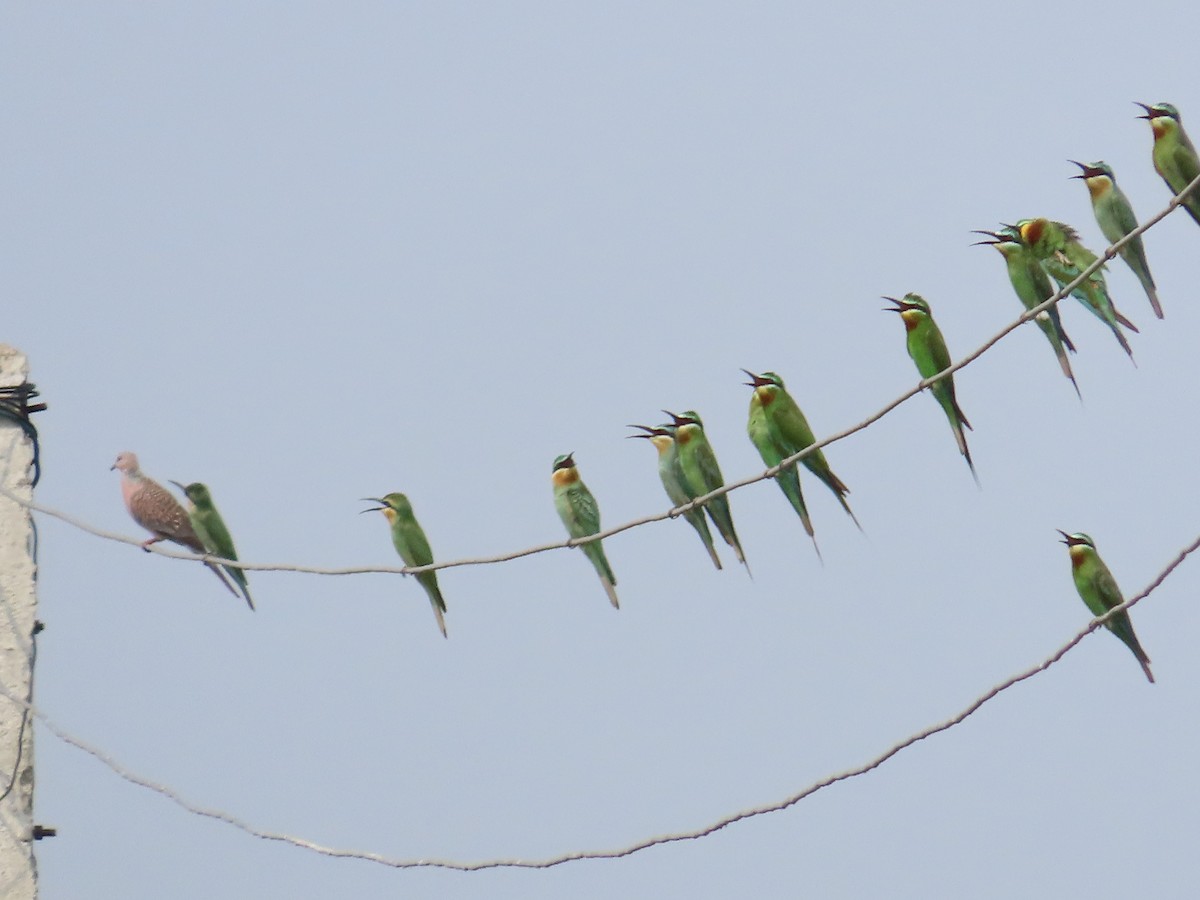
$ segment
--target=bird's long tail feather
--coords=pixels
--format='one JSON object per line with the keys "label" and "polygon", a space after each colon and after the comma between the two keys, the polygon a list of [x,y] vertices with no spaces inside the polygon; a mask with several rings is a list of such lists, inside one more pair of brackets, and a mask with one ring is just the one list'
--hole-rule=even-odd
{"label": "bird's long tail feather", "polygon": [[216,564],[206,562],[205,564],[229,591],[234,596],[238,598],[239,594],[226,576]]}

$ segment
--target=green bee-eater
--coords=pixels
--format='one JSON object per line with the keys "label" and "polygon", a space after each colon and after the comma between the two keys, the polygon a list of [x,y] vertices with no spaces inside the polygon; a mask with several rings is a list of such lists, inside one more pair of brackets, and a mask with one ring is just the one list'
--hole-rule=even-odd
{"label": "green bee-eater", "polygon": [[[1098,258],[1081,244],[1074,229],[1063,223],[1043,218],[1036,218],[1019,221],[1018,226],[1021,239],[1060,287],[1064,287],[1076,278]],[[1139,330],[1116,309],[1109,296],[1101,267],[1073,290],[1072,294],[1109,327],[1122,347],[1133,361],[1132,350],[1120,328],[1121,324],[1135,332]]]}
{"label": "green bee-eater", "polygon": [[[1112,574],[1098,554],[1093,540],[1087,535],[1082,533],[1068,534],[1060,530],[1069,551],[1072,567],[1072,574],[1077,591],[1092,614],[1098,618],[1123,602],[1122,594]],[[1135,635],[1128,612],[1124,610],[1104,623],[1134,654],[1150,682],[1155,682],[1150,668],[1150,661]]]}
{"label": "green bee-eater", "polygon": [[[1046,271],[1022,242],[1015,226],[1003,225],[998,231],[976,231],[972,233],[990,236],[992,240],[976,242],[976,245],[989,245],[995,247],[1005,260],[1007,271],[1014,291],[1025,308],[1030,310],[1052,297],[1055,290]],[[1046,337],[1054,351],[1064,375],[1071,381],[1081,400],[1081,395],[1066,352],[1075,352],[1075,348],[1062,326],[1060,314],[1056,304],[1036,316],[1034,321]]]}
{"label": "green bee-eater", "polygon": [[[772,383],[745,369],[741,369],[753,381],[745,383],[755,389],[751,396],[747,427],[748,436],[769,468],[778,465],[790,452],[780,442],[771,430],[757,387]],[[819,558],[821,556],[810,517],[803,498],[797,465],[793,464],[781,470],[774,477],[777,484],[799,517],[806,532],[812,539]]]}
{"label": "green bee-eater", "polygon": [[[1182,126],[1179,111],[1170,103],[1159,103],[1152,106],[1137,102],[1147,114],[1140,117],[1149,121],[1153,130],[1154,142],[1152,157],[1155,168],[1173,193],[1177,194],[1200,174],[1200,158]],[[1200,188],[1193,191],[1180,202],[1196,222],[1200,225]]]}
{"label": "green bee-eater", "polygon": [[[695,411],[689,410],[680,415],[663,410],[671,418],[675,431],[674,435],[684,485],[691,499],[706,494],[723,486],[724,482],[715,454],[705,434],[702,421]],[[733,523],[728,494],[722,494],[705,503],[710,518],[725,541],[734,551],[738,560],[749,569]]]}
{"label": "green bee-eater", "polygon": [[[209,489],[202,483],[191,483],[186,486],[176,481],[170,481],[186,495],[189,501],[187,512],[192,528],[208,553],[220,558],[234,560],[238,559],[236,548],[229,532],[212,499]],[[247,585],[247,576],[242,568],[225,565],[224,570],[237,585],[251,610],[255,609]]]}
{"label": "green bee-eater", "polygon": [[[599,509],[592,494],[581,479],[573,459],[573,452],[556,457],[553,465],[552,478],[555,507],[571,538],[581,538],[598,533],[601,529]],[[601,542],[597,540],[579,545],[595,569],[613,607],[619,609],[618,597],[615,591],[616,579],[606,558]]]}
{"label": "green bee-eater", "polygon": [[[381,507],[375,507],[361,512],[382,511],[390,525],[392,541],[397,552],[406,566],[425,566],[434,562],[431,548],[421,526],[416,520],[410,502],[404,493],[392,492],[381,498],[363,498],[366,502],[380,503]],[[448,637],[444,616],[447,607],[439,587],[435,570],[416,573],[415,577],[427,594],[443,637]]]}
{"label": "green bee-eater", "polygon": [[[688,503],[692,498],[684,487],[682,470],[679,462],[673,427],[654,427],[633,424],[627,427],[639,429],[645,433],[629,435],[627,437],[648,439],[657,451],[659,477],[667,494],[674,507],[680,507]],[[693,508],[683,511],[683,518],[694,528],[704,544],[716,568],[720,570],[722,566],[702,510]]]}
{"label": "green bee-eater", "polygon": [[[928,301],[911,291],[901,299],[886,297],[882,298],[895,304],[895,308],[884,308],[888,311],[899,313],[906,329],[907,350],[922,377],[928,379],[951,366],[951,358],[940,330],[932,316]],[[957,402],[952,374],[930,385],[931,393],[943,409],[952,429],[958,448],[965,459],[977,483],[978,479],[970,454],[963,429],[972,429]]]}
{"label": "green bee-eater", "polygon": [[[1112,168],[1104,160],[1086,164],[1070,160],[1081,169],[1081,174],[1071,177],[1084,181],[1088,189],[1097,223],[1106,239],[1112,244],[1123,238],[1139,226],[1128,198],[1116,183]],[[1146,292],[1156,316],[1162,320],[1163,312],[1156,293],[1156,287],[1147,263],[1142,237],[1138,235],[1121,247],[1118,252],[1122,259],[1134,273]]]}
{"label": "green bee-eater", "polygon": [[[785,387],[783,379],[771,370],[754,377],[754,388],[765,415],[770,433],[787,457],[804,449],[817,441],[803,413]],[[832,471],[822,450],[818,449],[799,460],[834,493],[843,508],[861,530],[861,526],[844,497],[850,490]]]}

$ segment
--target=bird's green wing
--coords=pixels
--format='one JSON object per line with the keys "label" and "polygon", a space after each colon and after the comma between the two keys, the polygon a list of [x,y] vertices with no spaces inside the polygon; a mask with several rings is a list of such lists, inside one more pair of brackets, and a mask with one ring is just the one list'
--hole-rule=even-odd
{"label": "bird's green wing", "polygon": [[768,422],[774,425],[774,433],[781,443],[783,449],[787,451],[786,455],[790,455],[814,443],[815,437],[802,411],[790,396],[781,390],[778,394],[768,413]]}
{"label": "bird's green wing", "polygon": [[1101,563],[1098,567],[1093,582],[1096,588],[1096,593],[1101,607],[1098,611],[1094,608],[1091,609],[1095,615],[1099,616],[1123,602],[1120,589],[1107,567]]}
{"label": "bird's green wing", "polygon": [[951,365],[951,358],[942,334],[934,322],[930,320],[930,328],[928,340],[928,347],[931,359],[935,367],[933,372],[929,373],[926,377],[942,371]]}
{"label": "bird's green wing", "polygon": [[1184,185],[1195,179],[1200,173],[1200,160],[1192,149],[1179,142],[1173,150],[1172,159],[1182,179]]}
{"label": "bird's green wing", "polygon": [[1112,222],[1116,226],[1117,236],[1105,235],[1113,243],[1137,227],[1136,217],[1127,199],[1123,197],[1115,198],[1111,206]]}
{"label": "bird's green wing", "polygon": [[213,539],[209,532],[205,520],[205,514],[194,507],[188,509],[188,517],[194,531],[207,552],[216,554]]}
{"label": "bird's green wing", "polygon": [[600,530],[600,515],[596,501],[590,491],[578,484],[577,489],[573,490],[569,498],[575,521],[579,529],[579,536],[594,534]]}
{"label": "bird's green wing", "polygon": [[229,559],[238,559],[233,540],[222,518],[215,508],[201,513],[197,517],[199,523],[194,522],[197,532],[205,546],[215,555]]}
{"label": "bird's green wing", "polygon": [[715,454],[705,439],[696,449],[696,461],[703,479],[706,493],[722,486],[724,482]]}
{"label": "bird's green wing", "polygon": [[400,554],[408,566],[419,566],[431,564],[433,560],[433,555],[429,544],[421,526],[414,519],[399,525],[403,544],[408,552]]}

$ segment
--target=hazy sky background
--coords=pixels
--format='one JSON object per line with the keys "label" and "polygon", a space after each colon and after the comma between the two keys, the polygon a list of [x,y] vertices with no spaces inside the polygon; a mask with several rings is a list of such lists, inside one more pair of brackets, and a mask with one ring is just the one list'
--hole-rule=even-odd
{"label": "hazy sky background", "polygon": [[[1043,213],[1076,224],[1093,248],[1103,244],[1070,159],[1107,159],[1143,219],[1170,197],[1151,165],[1151,131],[1131,101],[1173,101],[1200,131],[1197,61],[1165,23],[1185,21],[1191,5],[680,3],[182,3],[7,4],[0,18],[0,79],[7,86],[2,339],[25,350],[44,400],[41,502],[138,538],[109,465],[128,448],[153,478],[208,482],[246,560],[333,565],[397,565],[382,516],[360,516],[358,498],[407,491],[439,559],[497,553],[563,537],[549,491],[552,459],[572,449],[608,525],[667,508],[650,447],[625,439],[625,423],[657,421],[660,407],[699,409],[729,480],[764,468],[744,432],[749,391],[738,367],[780,371],[821,436],[852,424],[917,382],[900,326],[878,295],[925,294],[957,358],[1019,313],[1000,258],[968,231]],[[264,828],[392,856],[469,860],[614,847],[775,799],[871,757],[1053,651],[1088,621],[1055,528],[1088,531],[1129,595],[1197,534],[1195,442],[1200,228],[1178,212],[1146,237],[1167,318],[1157,322],[1133,276],[1118,262],[1108,276],[1119,307],[1138,324],[1135,369],[1104,326],[1072,299],[1063,303],[1083,405],[1030,325],[956,377],[983,490],[976,489],[937,404],[922,396],[827,453],[866,532],[861,535],[821,484],[802,476],[825,566],[773,483],[736,491],[731,505],[755,578],[733,562],[717,573],[686,523],[657,523],[606,541],[623,607],[614,612],[582,553],[563,550],[442,575],[450,640],[440,638],[423,592],[411,578],[252,573],[253,615],[199,566],[147,555],[41,516],[39,708],[138,773]],[[1191,561],[1133,613],[1158,685],[1111,634],[1092,635],[1060,664],[870,774],[704,840],[545,871],[396,871],[259,841],[133,786],[38,728],[36,818],[60,832],[37,846],[43,898],[121,898],[933,896],[1191,896],[1200,818],[1196,567]]]}

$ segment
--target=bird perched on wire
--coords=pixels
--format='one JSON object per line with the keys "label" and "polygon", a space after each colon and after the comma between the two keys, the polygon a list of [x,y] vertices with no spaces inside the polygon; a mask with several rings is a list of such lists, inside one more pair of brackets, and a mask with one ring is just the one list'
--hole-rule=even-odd
{"label": "bird perched on wire", "polygon": [[[189,499],[187,511],[190,523],[208,552],[217,557],[233,560],[238,560],[236,548],[226,525],[215,505],[208,487],[202,483],[196,482],[185,485],[172,480],[172,484],[176,485]],[[248,587],[244,569],[224,564],[223,569],[239,588],[251,610],[255,609]]]}
{"label": "bird perched on wire", "polygon": [[[1094,541],[1085,533],[1070,534],[1059,530],[1069,551],[1074,582],[1079,595],[1094,616],[1101,617],[1125,601],[1113,575],[1097,553]],[[1105,621],[1105,626],[1129,648],[1141,666],[1149,682],[1154,683],[1149,658],[1141,646],[1133,630],[1129,613],[1122,611]]]}
{"label": "bird perched on wire", "polygon": [[[1171,103],[1159,103],[1152,106],[1135,101],[1135,104],[1143,108],[1147,114],[1137,117],[1148,120],[1152,128],[1154,139],[1152,158],[1155,169],[1173,193],[1178,194],[1200,174],[1200,157],[1182,126],[1180,112]],[[1192,191],[1180,203],[1196,222],[1200,225],[1200,189]]]}
{"label": "bird perched on wire", "polygon": [[[406,566],[424,566],[434,563],[431,547],[422,528],[415,517],[410,501],[404,493],[394,492],[379,498],[363,498],[366,502],[380,503],[380,507],[373,507],[362,512],[382,511],[389,524],[394,547]],[[427,594],[443,637],[448,637],[444,615],[447,608],[438,584],[436,570],[416,573],[415,578]]]}
{"label": "bird perched on wire", "polygon": [[[165,540],[180,544],[198,555],[204,556],[209,553],[195,532],[186,511],[170,492],[141,471],[136,454],[127,451],[119,454],[109,470],[119,470],[122,476],[121,487],[125,506],[135,522],[153,534],[140,545],[148,553],[150,545]],[[238,596],[237,591],[215,564],[205,561],[207,566],[234,596]]]}
{"label": "bird perched on wire", "polygon": [[[552,472],[552,489],[557,512],[571,538],[581,538],[601,532],[600,513],[595,498],[581,479],[574,461],[573,452],[559,456],[554,460]],[[585,555],[592,564],[613,607],[619,609],[619,601],[615,590],[616,580],[600,541],[596,540],[579,545]]]}

